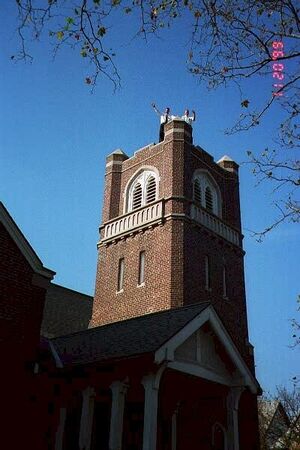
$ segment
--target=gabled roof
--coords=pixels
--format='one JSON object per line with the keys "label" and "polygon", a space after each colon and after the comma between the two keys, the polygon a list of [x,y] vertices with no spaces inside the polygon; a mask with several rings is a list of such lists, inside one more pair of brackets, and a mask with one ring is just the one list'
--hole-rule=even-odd
{"label": "gabled roof", "polygon": [[206,302],[188,306],[159,312],[146,315],[93,328],[61,337],[55,338],[51,340],[63,363],[67,364],[84,364],[118,358],[154,352],[158,349],[195,317],[210,305]]}
{"label": "gabled roof", "polygon": [[242,377],[244,385],[248,386],[253,393],[259,392],[260,388],[258,383],[238,351],[214,309],[208,302],[204,302],[154,313],[94,328],[84,331],[65,336],[52,339],[51,343],[64,366],[94,363],[140,355],[148,353],[154,353],[154,359],[157,364],[173,362],[176,349],[201,327],[208,322],[221,342],[232,362]]}
{"label": "gabled roof", "polygon": [[17,225],[10,215],[6,208],[4,206],[2,202],[0,202],[0,221],[12,239],[35,273],[41,275],[46,278],[50,280],[55,276],[55,272],[51,270],[44,267],[41,261]]}
{"label": "gabled roof", "polygon": [[71,289],[52,283],[50,283],[46,294],[46,298],[43,315],[43,319],[41,329],[41,334],[46,337],[52,338],[68,334],[87,329],[92,315],[93,297]]}

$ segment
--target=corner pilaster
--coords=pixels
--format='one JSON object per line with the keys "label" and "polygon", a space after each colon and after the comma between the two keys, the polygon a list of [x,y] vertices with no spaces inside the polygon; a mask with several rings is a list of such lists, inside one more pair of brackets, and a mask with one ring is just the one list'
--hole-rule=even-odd
{"label": "corner pilaster", "polygon": [[121,450],[122,448],[123,422],[125,399],[128,387],[128,384],[120,381],[114,381],[110,386],[112,393],[112,399],[111,418],[110,425],[109,446],[109,450]]}

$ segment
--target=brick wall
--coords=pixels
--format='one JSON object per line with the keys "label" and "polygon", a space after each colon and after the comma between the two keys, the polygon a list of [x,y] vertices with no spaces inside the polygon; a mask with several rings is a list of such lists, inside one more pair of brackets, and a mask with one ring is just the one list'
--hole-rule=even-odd
{"label": "brick wall", "polygon": [[1,380],[3,388],[1,399],[4,413],[1,418],[2,428],[1,441],[3,448],[28,448],[42,450],[41,446],[37,443],[40,437],[40,429],[35,412],[33,399],[37,397],[34,369],[34,364],[36,360],[40,336],[40,328],[45,296],[45,289],[32,285],[33,271],[25,258],[1,222],[0,224],[0,351],[2,364],[1,369]]}
{"label": "brick wall", "polygon": [[39,342],[40,328],[44,306],[45,290],[36,286],[32,286],[33,271],[24,257],[4,227],[0,222],[0,318],[1,322],[0,333],[0,341],[7,347],[7,343],[18,347],[23,355],[22,357],[34,358],[36,347]]}

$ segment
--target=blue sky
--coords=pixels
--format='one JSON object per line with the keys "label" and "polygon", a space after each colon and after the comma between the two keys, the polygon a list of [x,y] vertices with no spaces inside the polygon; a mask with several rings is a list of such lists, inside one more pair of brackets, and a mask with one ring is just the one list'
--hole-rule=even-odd
{"label": "blue sky", "polygon": [[[35,60],[32,64],[15,63],[9,59],[17,47],[13,7],[6,4],[0,11],[0,30],[2,42],[7,43],[2,47],[0,84],[1,89],[0,130],[1,145],[0,186],[1,199],[46,266],[56,271],[55,282],[86,293],[93,294],[96,268],[96,246],[101,215],[105,156],[116,148],[121,148],[129,155],[142,146],[157,140],[159,125],[150,105],[154,100],[161,109],[169,105],[174,114],[182,114],[185,108],[195,109],[198,116],[194,126],[194,142],[207,150],[217,160],[226,153],[239,163],[246,160],[246,150],[260,151],[272,143],[278,129],[280,107],[276,105],[259,127],[249,133],[226,136],[223,130],[231,125],[241,112],[239,92],[234,88],[221,89],[214,92],[209,91],[187,72],[185,64],[187,49],[187,33],[178,26],[158,39],[150,39],[147,44],[141,40],[133,39],[134,31],[129,22],[116,22],[111,32],[111,43],[116,49],[116,60],[122,80],[122,88],[115,93],[111,84],[104,79],[100,81],[93,95],[83,81],[90,72],[76,51],[64,50],[52,62],[51,47],[46,40],[30,46]],[[261,243],[257,243],[247,230],[262,230],[274,217],[271,190],[266,184],[255,188],[255,180],[246,164],[240,170],[242,216],[244,232],[247,302],[249,318],[250,338],[255,347],[257,376],[264,389],[273,391],[276,385],[289,385],[289,379],[300,374],[299,349],[288,348],[292,344],[290,319],[296,316],[296,301],[299,290],[299,233],[297,225],[288,224],[275,230]],[[260,102],[265,93],[271,93],[272,80],[271,76],[250,81],[247,86],[249,100]]]}

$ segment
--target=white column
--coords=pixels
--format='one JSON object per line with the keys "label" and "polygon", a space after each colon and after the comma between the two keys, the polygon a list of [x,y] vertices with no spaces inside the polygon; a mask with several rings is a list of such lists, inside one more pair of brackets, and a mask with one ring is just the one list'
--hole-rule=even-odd
{"label": "white column", "polygon": [[180,402],[178,402],[175,410],[173,413],[172,418],[172,440],[171,448],[172,450],[176,450],[177,446],[177,421],[178,413],[180,406]]}
{"label": "white column", "polygon": [[230,389],[227,399],[227,403],[228,425],[228,450],[239,450],[239,433],[238,412],[239,402],[241,394],[243,391],[243,387],[234,387]]}
{"label": "white column", "polygon": [[66,409],[65,407],[61,407],[60,409],[59,422],[58,427],[56,433],[55,446],[55,450],[62,450],[63,448],[63,440],[65,424],[66,416]]}
{"label": "white column", "polygon": [[171,446],[172,450],[176,450],[177,442],[177,412],[174,412],[172,416],[172,438],[171,436],[172,441]]}
{"label": "white column", "polygon": [[123,421],[125,401],[125,397],[128,387],[128,385],[120,381],[116,381],[111,384],[110,388],[112,392],[112,397],[111,418],[110,425],[109,446],[109,450],[121,450],[122,448],[123,425]]}
{"label": "white column", "polygon": [[143,442],[143,450],[156,450],[157,432],[157,419],[158,397],[159,387],[156,382],[156,375],[150,374],[152,375],[145,376],[142,381],[145,390],[144,413],[144,419]]}
{"label": "white column", "polygon": [[83,398],[82,410],[80,426],[79,441],[79,450],[90,450],[92,431],[93,420],[94,408],[94,400],[95,392],[93,388],[89,387],[82,392]]}

